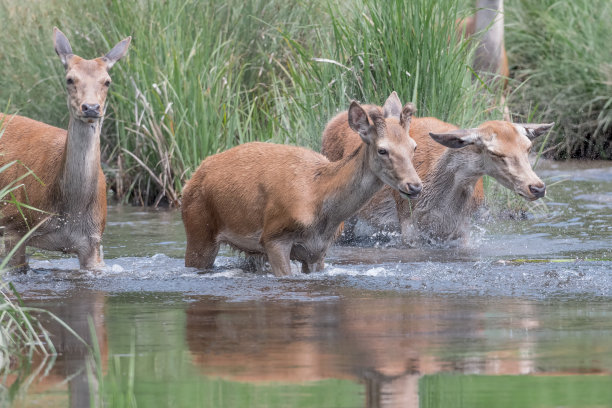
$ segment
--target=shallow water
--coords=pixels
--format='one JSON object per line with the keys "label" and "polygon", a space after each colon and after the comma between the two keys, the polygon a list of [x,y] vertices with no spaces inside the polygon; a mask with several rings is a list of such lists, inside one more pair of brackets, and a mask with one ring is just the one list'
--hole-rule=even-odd
{"label": "shallow water", "polygon": [[367,247],[336,246],[328,255],[324,272],[281,278],[244,271],[244,260],[228,251],[221,253],[212,272],[204,274],[183,266],[185,239],[179,212],[110,207],[104,246],[107,269],[100,273],[78,272],[76,259],[34,253],[30,273],[9,275],[29,305],[51,309],[91,342],[87,316],[92,316],[102,359],[103,384],[88,378],[84,369],[88,351],[55,324],[48,323],[61,354],[48,375],[36,380],[21,403],[25,406],[88,406],[90,390],[100,387],[115,398],[134,398],[140,407],[243,407],[376,407],[380,406],[463,407],[495,407],[612,406],[612,168],[609,163],[567,163],[544,163],[538,172],[548,184],[562,178],[567,180],[548,188],[547,210],[519,221],[486,221],[475,227],[470,247],[458,249],[400,248],[384,244]]}

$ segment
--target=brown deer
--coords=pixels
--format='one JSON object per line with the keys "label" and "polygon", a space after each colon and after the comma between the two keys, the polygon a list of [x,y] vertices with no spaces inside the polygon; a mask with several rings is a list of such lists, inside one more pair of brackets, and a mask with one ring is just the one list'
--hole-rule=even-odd
{"label": "brown deer", "polygon": [[[508,85],[509,70],[504,38],[504,7],[503,0],[477,0],[476,5],[476,14],[459,22],[459,30],[467,39],[475,34],[482,33],[475,46],[473,65],[474,70],[486,84],[499,84],[502,88],[501,105],[505,105],[505,96]],[[503,120],[510,120],[510,114],[506,106],[504,106]]]}
{"label": "brown deer", "polygon": [[415,145],[408,132],[414,106],[410,103],[396,111],[383,113],[378,107],[364,107],[353,101],[348,111],[331,120],[329,125],[339,133],[353,133],[360,141],[357,148],[340,161],[333,163],[320,154],[304,148],[256,142],[244,144],[205,159],[185,186],[183,194],[182,214],[187,236],[185,263],[187,267],[212,268],[221,243],[225,243],[246,253],[266,255],[273,273],[278,276],[291,274],[290,260],[300,260],[304,274],[322,268],[325,254],[339,232],[342,222],[353,214],[385,184],[396,190],[404,197],[416,197],[421,190],[421,182],[412,164]]}
{"label": "brown deer", "polygon": [[[413,118],[409,134],[419,147],[413,160],[418,173],[423,181],[423,193],[417,200],[402,200],[398,195],[386,188],[379,192],[358,214],[358,218],[375,227],[387,226],[400,227],[403,237],[410,241],[414,239],[446,243],[453,240],[465,240],[470,215],[481,205],[484,197],[482,182],[482,175],[492,176],[505,187],[531,201],[545,196],[545,185],[532,170],[528,158],[533,139],[547,132],[554,124],[515,124],[504,121],[488,121],[473,129],[462,129],[434,118]],[[322,153],[332,161],[342,160],[356,141],[355,135],[335,131],[332,127],[323,132]],[[385,105],[400,105],[399,99],[393,101],[391,97]]]}
{"label": "brown deer", "polygon": [[100,244],[105,225],[106,213],[106,182],[100,163],[100,133],[106,107],[105,103],[111,79],[107,71],[126,54],[131,38],[124,39],[103,57],[87,60],[73,54],[69,41],[59,29],[54,28],[54,48],[66,70],[66,83],[70,118],[67,131],[21,116],[0,115],[3,125],[3,134],[0,140],[0,166],[15,161],[19,161],[0,174],[0,186],[6,186],[30,169],[35,174],[22,180],[23,187],[15,191],[15,201],[43,211],[34,211],[13,203],[2,203],[0,223],[4,228],[5,247],[7,254],[32,227],[38,227],[9,261],[12,266],[26,266],[25,246],[77,254],[81,269],[97,269],[103,266]]}
{"label": "brown deer", "polygon": [[[504,9],[503,0],[478,0],[476,6],[476,11],[475,15],[467,18],[460,22],[459,27],[461,31],[466,37],[470,37],[477,33],[483,33],[478,42],[474,57],[474,71],[481,73],[499,75],[507,79],[509,75],[508,63],[504,41]],[[504,85],[508,82],[504,79]]]}

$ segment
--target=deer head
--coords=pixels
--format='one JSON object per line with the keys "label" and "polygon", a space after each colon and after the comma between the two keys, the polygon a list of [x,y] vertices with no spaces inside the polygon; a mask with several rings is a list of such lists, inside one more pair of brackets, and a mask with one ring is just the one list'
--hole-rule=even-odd
{"label": "deer head", "polygon": [[531,201],[543,197],[546,191],[544,183],[534,172],[529,162],[528,156],[532,146],[532,140],[550,130],[554,124],[515,124],[504,121],[489,121],[477,128],[469,129],[460,129],[444,133],[430,133],[431,137],[437,142],[450,148],[460,148],[471,145],[481,156],[480,165],[484,173],[493,177],[504,186]]}
{"label": "deer head", "polygon": [[397,94],[393,91],[382,109],[372,106],[367,113],[361,105],[354,101],[351,103],[348,113],[349,127],[359,134],[366,147],[366,152],[370,168],[374,174],[386,184],[399,191],[400,195],[405,198],[416,198],[421,191],[422,184],[412,162],[416,148],[416,143],[409,135],[409,129],[411,118],[416,109],[412,103],[408,103],[402,108]]}
{"label": "deer head", "polygon": [[67,38],[59,29],[54,27],[54,44],[55,50],[66,70],[66,84],[68,95],[68,107],[72,117],[85,122],[91,123],[102,118],[105,111],[105,106],[108,90],[111,84],[111,79],[108,72],[113,65],[126,54],[132,37],[127,37],[112,48],[105,56],[91,60],[87,60],[73,54],[71,46]]}

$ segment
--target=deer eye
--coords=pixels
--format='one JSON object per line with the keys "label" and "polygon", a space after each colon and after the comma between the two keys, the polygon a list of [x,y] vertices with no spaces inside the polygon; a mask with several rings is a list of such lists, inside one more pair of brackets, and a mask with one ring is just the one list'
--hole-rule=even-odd
{"label": "deer eye", "polygon": [[66,81],[67,85],[71,85],[75,83],[74,82],[73,78],[67,78]]}
{"label": "deer eye", "polygon": [[388,153],[388,151],[387,150],[383,148],[379,148],[378,150],[378,154],[381,155],[387,155]]}
{"label": "deer eye", "polygon": [[418,146],[416,145],[415,144],[414,151],[416,151]]}
{"label": "deer eye", "polygon": [[108,87],[110,86],[111,82],[110,80],[106,80],[104,83],[105,86]]}

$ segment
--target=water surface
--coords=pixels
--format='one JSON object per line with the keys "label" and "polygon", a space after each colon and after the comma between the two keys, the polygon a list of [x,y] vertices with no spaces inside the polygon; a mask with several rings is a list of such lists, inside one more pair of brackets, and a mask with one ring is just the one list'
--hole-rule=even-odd
{"label": "water surface", "polygon": [[102,383],[86,376],[87,349],[54,323],[48,323],[61,354],[48,375],[36,378],[22,406],[87,406],[91,390],[103,389],[115,398],[130,398],[145,407],[377,407],[381,406],[462,407],[612,407],[612,167],[607,163],[546,163],[538,172],[548,184],[564,179],[548,189],[547,211],[532,213],[524,220],[498,220],[494,215],[475,225],[470,246],[461,249],[401,248],[382,241],[368,246],[338,246],[331,249],[323,273],[279,278],[246,270],[243,258],[224,250],[209,274],[182,266],[185,240],[179,212],[110,206],[104,247],[107,269],[100,273],[78,271],[78,260],[34,252],[29,273],[9,275],[29,305],[50,309],[92,342],[87,319],[91,315],[102,362]]}

